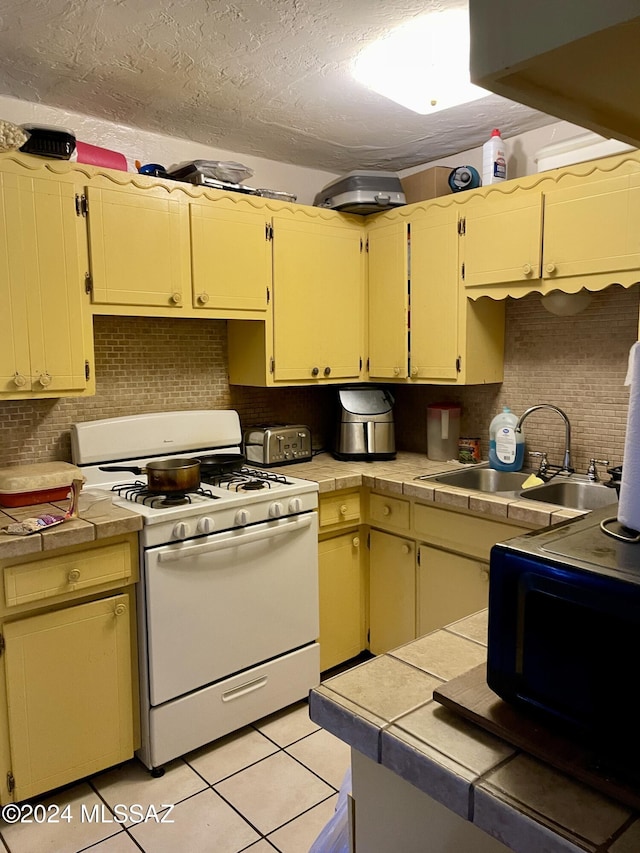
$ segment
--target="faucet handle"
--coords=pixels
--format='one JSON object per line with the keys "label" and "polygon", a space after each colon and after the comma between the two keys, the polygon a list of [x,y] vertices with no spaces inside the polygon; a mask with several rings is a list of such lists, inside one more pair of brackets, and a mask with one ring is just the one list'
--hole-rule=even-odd
{"label": "faucet handle", "polygon": [[548,470],[548,463],[547,452],[533,451],[529,451],[529,457],[535,457],[540,458],[540,461],[538,471],[538,475],[542,477],[547,474]]}
{"label": "faucet handle", "polygon": [[609,466],[609,460],[603,460],[594,458],[590,458],[589,465],[587,471],[587,478],[593,482],[597,482],[599,480],[599,476],[597,470],[596,465],[602,465]]}

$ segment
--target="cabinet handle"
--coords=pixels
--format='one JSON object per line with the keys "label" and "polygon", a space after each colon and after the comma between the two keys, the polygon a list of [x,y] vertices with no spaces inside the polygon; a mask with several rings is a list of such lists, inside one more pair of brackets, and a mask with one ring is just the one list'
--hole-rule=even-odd
{"label": "cabinet handle", "polygon": [[352,546],[355,548],[359,548],[360,544],[360,540],[357,536],[352,539]]}
{"label": "cabinet handle", "polygon": [[26,379],[23,375],[16,371],[13,378],[14,383],[18,388],[23,387],[26,383]]}
{"label": "cabinet handle", "polygon": [[38,381],[42,387],[46,388],[50,385],[52,380],[52,376],[47,372],[45,372],[38,377]]}
{"label": "cabinet handle", "polygon": [[387,517],[391,515],[391,508],[387,505],[386,504],[383,508],[382,513],[383,511],[383,515]]}
{"label": "cabinet handle", "polygon": [[523,266],[523,272],[525,276],[528,276],[532,274],[532,268],[531,264],[527,263],[526,262]]}
{"label": "cabinet handle", "polygon": [[311,375],[315,377],[319,375],[319,371],[320,372],[318,367],[313,367],[311,371]]}
{"label": "cabinet handle", "polygon": [[548,263],[545,268],[547,272],[551,274],[555,272],[556,270],[556,265],[553,263]]}
{"label": "cabinet handle", "polygon": [[411,546],[405,543],[402,547],[401,550],[403,554],[407,555],[411,553]]}
{"label": "cabinet handle", "polygon": [[203,305],[207,304],[209,300],[210,297],[209,297],[208,293],[204,292],[200,294],[199,294],[197,298],[198,302]]}
{"label": "cabinet handle", "polygon": [[329,376],[331,372],[331,368],[328,366],[324,368],[324,374],[325,376]]}
{"label": "cabinet handle", "polygon": [[121,602],[116,605],[114,609],[114,615],[116,616],[120,616],[124,615],[127,611],[127,605]]}
{"label": "cabinet handle", "polygon": [[400,375],[400,368],[398,367],[394,367],[393,370],[394,375],[396,376]]}
{"label": "cabinet handle", "polygon": [[488,566],[480,569],[480,571],[482,579],[488,582],[489,580],[489,570]]}
{"label": "cabinet handle", "polygon": [[414,367],[411,368],[411,375],[413,376],[417,376],[418,374],[418,368],[414,366]]}
{"label": "cabinet handle", "polygon": [[68,582],[71,584],[76,583],[80,579],[81,573],[79,569],[72,569],[68,574]]}
{"label": "cabinet handle", "polygon": [[180,293],[179,292],[175,292],[170,296],[170,301],[175,305],[181,305],[182,301],[182,297]]}
{"label": "cabinet handle", "polygon": [[340,506],[339,511],[341,515],[346,515],[348,510],[347,505],[344,504]]}

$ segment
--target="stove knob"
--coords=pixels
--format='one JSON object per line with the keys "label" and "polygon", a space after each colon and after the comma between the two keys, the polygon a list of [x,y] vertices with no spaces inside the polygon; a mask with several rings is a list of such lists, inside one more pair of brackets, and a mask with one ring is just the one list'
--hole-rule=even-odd
{"label": "stove knob", "polygon": [[269,510],[269,517],[274,518],[281,518],[283,511],[283,504],[279,502],[275,502],[270,505]]}
{"label": "stove knob", "polygon": [[205,534],[209,534],[213,532],[215,524],[213,519],[209,517],[203,517],[198,521],[197,528],[199,533]]}
{"label": "stove knob", "polygon": [[239,510],[236,514],[235,519],[235,523],[239,526],[245,526],[249,521],[249,512],[246,510]]}
{"label": "stove knob", "polygon": [[175,526],[173,532],[174,537],[178,539],[182,540],[186,539],[189,534],[189,526],[184,522],[178,522]]}
{"label": "stove knob", "polygon": [[302,508],[302,503],[300,498],[297,497],[290,500],[289,505],[289,513],[297,513],[301,512]]}

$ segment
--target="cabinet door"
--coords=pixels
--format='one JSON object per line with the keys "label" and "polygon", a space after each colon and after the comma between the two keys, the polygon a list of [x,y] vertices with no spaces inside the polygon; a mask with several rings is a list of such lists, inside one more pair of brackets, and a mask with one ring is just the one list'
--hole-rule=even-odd
{"label": "cabinet door", "polygon": [[460,323],[459,302],[457,210],[451,206],[444,208],[433,205],[411,218],[411,328],[410,373],[412,379],[437,381],[458,379],[458,358],[461,354],[459,342]]}
{"label": "cabinet door", "polygon": [[2,195],[0,207],[0,292],[2,299],[0,318],[0,394],[18,397],[25,392],[30,396],[50,396],[63,392],[84,391],[88,384],[85,375],[85,343],[83,309],[84,272],[81,268],[80,242],[83,236],[82,227],[76,214],[74,187],[73,183],[4,173],[0,175]]}
{"label": "cabinet door", "polygon": [[270,225],[264,211],[233,203],[230,210],[222,203],[208,201],[204,203],[190,202],[193,306],[204,309],[260,310],[267,311],[267,291],[271,283],[271,245],[268,239]]}
{"label": "cabinet door", "polygon": [[[508,282],[521,283],[525,293],[531,288],[531,282],[540,278],[542,243],[542,195],[534,190],[522,191],[516,190],[512,193],[493,191],[472,197],[460,210],[461,222],[461,276],[465,287],[470,290],[482,288],[485,293],[490,294],[492,285],[499,285]],[[511,293],[516,292],[518,287],[512,286]]]}
{"label": "cabinet door", "polygon": [[417,631],[420,636],[483,609],[488,606],[489,565],[483,562],[426,546],[421,544],[418,549],[417,584]]}
{"label": "cabinet door", "polygon": [[319,542],[320,654],[320,668],[323,672],[358,655],[365,648],[364,635],[364,585],[362,577],[360,539],[357,532],[351,532]]}
{"label": "cabinet door", "polygon": [[415,547],[413,541],[375,530],[370,531],[370,601],[369,605],[370,649],[374,654],[382,654],[416,637],[415,560]]}
{"label": "cabinet door", "polygon": [[20,800],[48,791],[130,758],[133,754],[133,722],[129,598],[126,594],[111,597],[8,623],[3,626],[12,771],[15,781],[15,799]]}
{"label": "cabinet door", "polygon": [[161,195],[134,189],[130,191],[87,187],[90,261],[93,287],[92,296],[94,304],[178,307],[183,304],[184,295],[190,292],[190,262],[188,208],[186,203]]}
{"label": "cabinet door", "polygon": [[397,378],[406,378],[408,371],[409,321],[408,290],[408,257],[407,224],[403,221],[374,227],[367,233],[368,250],[369,348],[369,376],[374,379]]}
{"label": "cabinet door", "polygon": [[543,277],[549,281],[564,277],[638,269],[640,265],[640,175],[632,174],[545,193],[545,208]]}
{"label": "cabinet door", "polygon": [[274,308],[273,323],[275,380],[356,379],[360,375],[363,350],[363,261],[361,228],[346,222],[327,222],[312,218],[305,213],[296,218],[280,215],[273,217],[273,284]]}

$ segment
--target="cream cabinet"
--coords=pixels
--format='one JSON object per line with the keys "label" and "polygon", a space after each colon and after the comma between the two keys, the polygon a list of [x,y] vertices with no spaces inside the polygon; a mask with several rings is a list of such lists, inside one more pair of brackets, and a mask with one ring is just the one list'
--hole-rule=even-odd
{"label": "cream cabinet", "polygon": [[45,555],[2,560],[3,583],[0,593],[0,627],[4,665],[0,678],[0,753],[3,769],[0,802],[20,801],[59,787],[132,757],[137,744],[138,726],[135,633],[135,602],[132,585],[137,581],[137,537],[129,534],[78,548],[68,548]]}
{"label": "cream cabinet", "polygon": [[370,532],[369,572],[369,648],[373,654],[381,654],[416,638],[415,544],[411,539],[373,529]]}
{"label": "cream cabinet", "polygon": [[490,300],[471,301],[459,283],[458,244],[459,206],[456,202],[437,202],[414,205],[400,211],[377,215],[368,232],[369,266],[369,374],[370,379],[437,384],[473,384],[502,381],[503,376],[504,336],[504,304]]}
{"label": "cream cabinet", "polygon": [[283,210],[272,217],[272,259],[273,269],[271,311],[265,322],[233,321],[228,322],[229,354],[229,376],[231,384],[265,385],[292,384],[316,384],[356,381],[363,375],[364,340],[364,256],[361,224],[333,212],[292,206],[290,211]]}
{"label": "cream cabinet", "polygon": [[319,495],[319,523],[319,576],[320,670],[324,672],[357,656],[366,648],[366,616],[368,595],[366,553],[363,541],[361,498],[361,489],[348,489]]}
{"label": "cream cabinet", "polygon": [[473,559],[424,545],[419,545],[417,551],[416,597],[417,601],[417,635],[420,636],[480,610],[488,606],[489,567],[487,562]]}
{"label": "cream cabinet", "polygon": [[26,170],[13,160],[0,158],[0,296],[2,300],[0,315],[0,399],[17,399],[88,395],[95,391],[91,321],[87,296],[85,292],[86,249],[82,224],[77,214],[75,184],[63,177],[46,179],[38,172]]}

